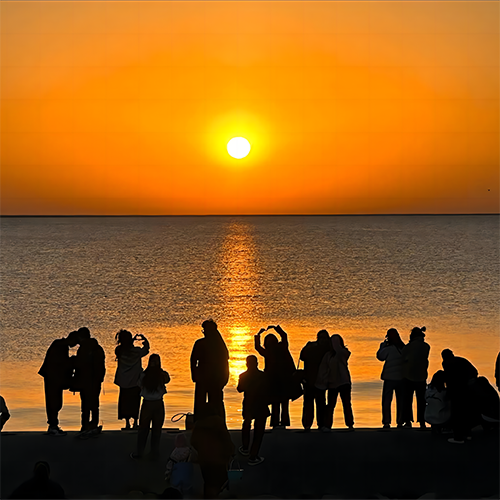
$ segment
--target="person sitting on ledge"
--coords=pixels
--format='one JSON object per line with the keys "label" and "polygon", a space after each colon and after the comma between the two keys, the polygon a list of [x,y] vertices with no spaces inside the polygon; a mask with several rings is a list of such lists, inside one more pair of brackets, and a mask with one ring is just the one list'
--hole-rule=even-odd
{"label": "person sitting on ledge", "polygon": [[49,479],[50,473],[50,467],[48,463],[44,461],[40,461],[35,464],[34,469],[33,477],[23,483],[16,489],[14,491],[9,498],[14,499],[66,499],[64,489],[57,483]]}

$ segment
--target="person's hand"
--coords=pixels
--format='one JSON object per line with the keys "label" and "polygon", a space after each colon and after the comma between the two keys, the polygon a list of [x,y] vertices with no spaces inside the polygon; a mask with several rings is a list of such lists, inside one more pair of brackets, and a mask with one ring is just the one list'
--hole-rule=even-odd
{"label": "person's hand", "polygon": [[259,336],[267,330],[265,328],[261,328],[257,334],[257,336]]}
{"label": "person's hand", "polygon": [[276,329],[276,326],[272,325],[269,325],[266,330],[275,329]]}

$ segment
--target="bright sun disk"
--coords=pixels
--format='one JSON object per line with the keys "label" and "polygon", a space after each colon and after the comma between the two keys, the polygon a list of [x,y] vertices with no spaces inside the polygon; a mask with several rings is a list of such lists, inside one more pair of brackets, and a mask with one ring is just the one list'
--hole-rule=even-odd
{"label": "bright sun disk", "polygon": [[227,146],[227,150],[230,156],[236,159],[241,159],[245,157],[249,154],[251,148],[250,144],[248,140],[242,137],[234,137],[228,142]]}

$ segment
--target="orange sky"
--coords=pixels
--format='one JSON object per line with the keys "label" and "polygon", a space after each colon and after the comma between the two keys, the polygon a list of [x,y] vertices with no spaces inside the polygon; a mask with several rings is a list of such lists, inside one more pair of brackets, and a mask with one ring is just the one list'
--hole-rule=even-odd
{"label": "orange sky", "polygon": [[[499,2],[312,2],[9,2],[1,1],[1,209],[3,214],[234,214],[301,213],[466,213],[499,212]],[[234,136],[244,136],[253,144],[251,154],[241,161],[230,158],[225,145]]]}

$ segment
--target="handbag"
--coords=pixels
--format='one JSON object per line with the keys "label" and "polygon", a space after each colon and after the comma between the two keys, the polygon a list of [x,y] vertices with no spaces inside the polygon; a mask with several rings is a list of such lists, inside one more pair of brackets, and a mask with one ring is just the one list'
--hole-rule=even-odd
{"label": "handbag", "polygon": [[177,422],[183,418],[184,416],[185,418],[185,430],[192,430],[194,426],[194,416],[191,412],[185,413],[180,412],[182,413],[178,413],[171,417],[171,421],[173,422]]}
{"label": "handbag", "polygon": [[242,479],[244,469],[242,469],[239,463],[240,462],[235,459],[233,459],[230,464],[228,471],[228,479],[229,483],[238,481]]}
{"label": "handbag", "polygon": [[305,375],[305,369],[299,369],[300,363],[300,358],[298,363],[297,368],[291,377],[289,395],[291,400],[294,401],[302,396],[304,392],[303,387],[303,383]]}

